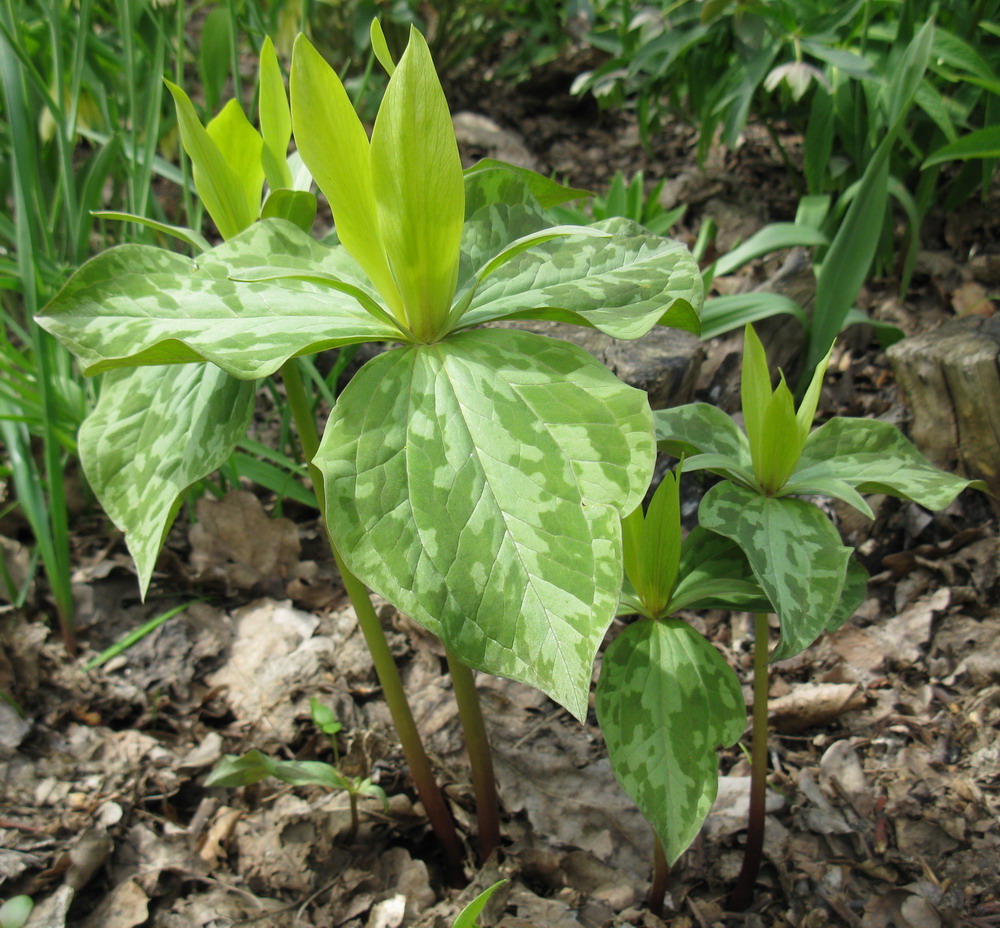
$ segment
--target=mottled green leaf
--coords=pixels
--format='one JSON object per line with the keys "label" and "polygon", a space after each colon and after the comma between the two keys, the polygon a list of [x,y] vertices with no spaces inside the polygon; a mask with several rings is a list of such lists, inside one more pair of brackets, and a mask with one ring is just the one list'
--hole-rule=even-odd
{"label": "mottled green leaf", "polygon": [[828,621],[825,631],[832,632],[836,630],[853,617],[864,601],[867,593],[868,571],[857,561],[852,556],[847,563],[847,572],[839,603]]}
{"label": "mottled green leaf", "polygon": [[[743,432],[727,413],[716,407],[705,403],[694,403],[653,412],[659,451],[675,456],[701,454],[716,454],[732,461],[734,465],[749,472],[752,466],[748,440]],[[685,462],[685,470],[691,470],[690,462]]]}
{"label": "mottled green leaf", "polygon": [[840,601],[851,548],[843,546],[839,534],[826,516],[812,504],[800,499],[768,497],[728,482],[723,482],[711,489],[703,499],[699,509],[700,525],[737,542],[747,556],[755,577],[775,609],[781,623],[781,639],[770,659],[777,660],[792,656],[810,645],[825,629]]}
{"label": "mottled green leaf", "polygon": [[596,708],[615,774],[630,797],[653,826],[663,846],[668,862],[673,863],[693,841],[714,801],[718,783],[716,747],[735,743],[744,732],[746,711],[738,679],[717,650],[685,622],[669,619],[660,621],[642,620],[628,627],[611,645],[604,657],[596,695]]}
{"label": "mottled green leaf", "polygon": [[578,238],[557,239],[527,250],[495,272],[480,286],[462,323],[468,325],[508,318],[543,318],[593,326],[616,338],[638,338],[658,323],[697,332],[698,314],[703,298],[703,289],[697,265],[683,244],[649,234],[635,223],[623,218],[594,223],[593,228],[613,233],[610,238],[582,240]]}
{"label": "mottled green leaf", "polygon": [[173,521],[180,495],[193,483],[221,466],[245,433],[253,410],[254,384],[236,380],[214,366],[201,364],[130,369],[111,372],[104,378],[98,404],[79,431],[79,452],[86,477],[109,517],[122,532],[137,566],[141,591],[145,594],[163,541]]}
{"label": "mottled green leaf", "polygon": [[329,421],[315,462],[325,476],[328,520],[349,568],[376,591],[441,638],[469,666],[538,686],[580,718],[586,714],[592,660],[617,606],[622,574],[620,516],[638,506],[650,479],[654,452],[651,417],[644,394],[622,384],[589,354],[566,343],[512,330],[489,329],[458,334],[439,344],[398,349],[368,362],[341,395]]}
{"label": "mottled green leaf", "polygon": [[[471,285],[475,274],[481,267],[513,241],[546,228],[548,223],[536,205],[496,203],[485,206],[466,221],[463,229],[458,284],[460,290],[467,282]],[[456,302],[462,299],[463,294],[458,293]]]}
{"label": "mottled green leaf", "polygon": [[912,500],[929,509],[941,509],[947,507],[961,491],[968,487],[981,485],[941,470],[933,466],[897,428],[889,423],[864,419],[834,418],[812,433],[808,439],[793,479],[795,483],[807,485],[820,478],[833,478],[851,485],[863,493],[882,493]]}
{"label": "mottled green leaf", "polygon": [[276,371],[289,357],[359,341],[398,339],[398,330],[370,316],[353,297],[312,283],[294,280],[248,283],[228,279],[229,273],[271,261],[290,266],[314,267],[342,278],[354,278],[361,289],[371,288],[343,249],[323,247],[293,225],[278,219],[256,223],[240,235],[193,260],[165,250],[130,244],[107,251],[84,264],[39,316],[39,323],[74,352],[88,374],[126,366],[210,361],[240,379],[258,379]]}
{"label": "mottled green leaf", "polygon": [[699,526],[694,527],[683,542],[679,566],[679,579],[668,606],[669,613],[683,609],[703,609],[716,608],[758,612],[774,610],[756,581],[746,556],[738,545],[730,539]]}
{"label": "mottled green leaf", "polygon": [[525,202],[524,191],[544,210],[575,199],[588,198],[593,195],[588,191],[567,186],[529,169],[488,158],[480,161],[465,171],[467,217],[484,205],[495,203],[520,204]]}

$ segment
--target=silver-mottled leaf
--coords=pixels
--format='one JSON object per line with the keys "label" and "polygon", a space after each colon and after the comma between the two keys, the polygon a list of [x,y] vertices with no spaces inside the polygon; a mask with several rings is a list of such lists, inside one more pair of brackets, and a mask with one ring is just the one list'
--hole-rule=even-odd
{"label": "silver-mottled leaf", "polygon": [[[752,474],[752,464],[748,439],[744,433],[728,414],[716,407],[705,403],[693,403],[653,412],[659,450],[674,456],[704,454],[719,455],[731,461],[733,465]],[[692,468],[685,462],[685,472]]]}
{"label": "silver-mottled leaf", "polygon": [[866,419],[834,418],[812,433],[808,438],[792,481],[797,484],[808,484],[816,478],[830,477],[849,484],[864,493],[882,493],[912,500],[930,509],[946,508],[959,493],[973,482],[934,467],[898,429],[889,423]]}
{"label": "silver-mottled leaf", "polygon": [[743,733],[747,716],[738,678],[719,653],[704,637],[684,622],[668,619],[659,621],[641,620],[630,626],[614,641],[605,655],[596,695],[596,711],[606,740],[612,766],[620,783],[655,829],[663,845],[668,862],[673,863],[694,840],[715,799],[718,784],[716,747],[735,743]]}
{"label": "silver-mottled leaf", "polygon": [[253,410],[254,383],[234,379],[214,366],[201,364],[138,368],[111,372],[103,380],[99,402],[79,431],[79,450],[86,477],[109,517],[122,532],[137,566],[141,591],[145,593],[163,541],[174,519],[179,496],[188,486],[221,466],[244,435]]}
{"label": "silver-mottled leaf", "polygon": [[645,335],[657,322],[696,332],[699,326],[698,315],[703,299],[703,286],[697,265],[683,244],[650,234],[636,223],[620,218],[593,224],[593,228],[613,233],[610,238],[576,238],[556,239],[523,252],[483,282],[461,324],[472,325],[493,320],[515,318],[543,318],[593,326],[614,337],[630,339]]}
{"label": "silver-mottled leaf", "polygon": [[701,526],[734,540],[746,554],[756,579],[772,604],[780,620],[781,638],[770,659],[777,660],[793,656],[808,646],[822,634],[841,600],[847,567],[852,548],[843,546],[839,534],[826,516],[812,504],[800,499],[768,497],[728,482],[723,482],[712,488],[703,499],[698,511]]}
{"label": "silver-mottled leaf", "polygon": [[651,415],[644,394],[622,384],[590,355],[571,345],[528,333],[495,329],[461,333],[440,344],[397,349],[368,362],[338,399],[315,460],[324,475],[329,521],[348,566],[372,588],[437,635],[468,665],[538,686],[581,718],[586,712],[592,661],[616,608],[622,575],[620,516],[639,504],[651,475],[654,452]]}
{"label": "silver-mottled leaf", "polygon": [[210,361],[240,379],[256,379],[276,371],[287,358],[353,342],[397,339],[398,332],[365,312],[353,297],[304,281],[233,282],[227,276],[235,270],[266,264],[312,267],[355,282],[358,287],[372,293],[370,285],[343,249],[322,246],[292,224],[280,219],[258,222],[233,239],[192,260],[172,252],[141,245],[126,245],[107,251],[84,264],[40,315],[38,322],[76,354],[88,374],[120,367]]}

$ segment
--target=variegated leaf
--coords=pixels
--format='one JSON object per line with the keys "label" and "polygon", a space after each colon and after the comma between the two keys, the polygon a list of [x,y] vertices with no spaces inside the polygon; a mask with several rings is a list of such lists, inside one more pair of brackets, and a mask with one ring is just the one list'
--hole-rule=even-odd
{"label": "variegated leaf", "polygon": [[[720,455],[749,473],[753,473],[748,438],[727,413],[717,407],[704,403],[693,403],[677,407],[654,411],[654,419],[659,450],[674,456],[707,454]],[[686,461],[684,468],[686,472],[692,470]]]}
{"label": "variegated leaf", "polygon": [[201,364],[138,368],[111,372],[104,378],[98,405],[79,429],[79,450],[86,477],[108,515],[123,533],[137,567],[141,589],[144,595],[164,539],[174,519],[179,497],[188,486],[221,466],[246,431],[253,409],[254,383],[234,379],[214,366]]}
{"label": "variegated leaf", "polygon": [[638,506],[651,475],[654,452],[651,417],[645,395],[621,383],[589,354],[573,346],[529,333],[492,329],[458,334],[439,344],[401,348],[369,361],[342,394],[328,423],[315,463],[324,474],[328,520],[348,566],[368,585],[441,638],[469,666],[538,686],[581,719],[585,714],[594,655],[615,612],[622,575],[620,516]]}
{"label": "variegated leaf", "polygon": [[699,509],[699,521],[702,526],[735,541],[746,554],[756,579],[772,604],[780,620],[781,638],[770,659],[777,660],[791,657],[807,647],[822,634],[840,602],[851,548],[843,546],[839,534],[826,516],[812,504],[800,499],[768,497],[729,482],[723,482],[712,488],[703,499]]}
{"label": "variegated leaf", "polygon": [[542,318],[593,326],[615,338],[639,338],[658,323],[696,332],[699,326],[698,314],[703,300],[703,286],[697,265],[683,244],[650,234],[636,223],[623,219],[615,219],[593,224],[593,228],[614,233],[610,238],[559,238],[525,251],[486,279],[479,288],[461,324],[468,326],[499,319],[522,318]]}
{"label": "variegated leaf", "polygon": [[741,548],[731,539],[709,531],[699,525],[694,527],[683,542],[679,570],[679,579],[668,607],[670,613],[683,609],[702,609],[715,608],[751,611],[772,611],[770,604],[754,577],[748,561]]}
{"label": "variegated leaf", "polygon": [[835,631],[852,618],[864,601],[867,593],[868,571],[856,560],[852,557],[848,562],[846,576],[839,603],[827,622],[826,633]]}
{"label": "variegated leaf", "polygon": [[866,419],[834,418],[808,436],[797,470],[791,479],[796,485],[809,485],[813,479],[833,478],[846,483],[865,493],[882,493],[912,500],[930,509],[946,508],[959,493],[974,482],[935,468],[898,429],[889,423]]}
{"label": "variegated leaf", "polygon": [[464,224],[458,281],[459,291],[485,263],[516,239],[539,231],[549,225],[539,210],[529,205],[512,205],[498,203],[483,207]]}
{"label": "variegated leaf", "polygon": [[165,250],[139,245],[123,245],[91,259],[74,275],[38,318],[39,323],[75,353],[88,374],[129,366],[210,361],[239,379],[258,379],[276,371],[289,357],[355,342],[398,339],[398,330],[370,316],[353,297],[304,281],[236,282],[226,276],[239,269],[265,264],[316,268],[356,282],[358,287],[372,293],[370,285],[343,250],[320,245],[291,223],[276,219],[259,222],[227,242],[193,260]]}
{"label": "variegated leaf", "polygon": [[720,654],[703,636],[684,622],[668,619],[659,621],[641,620],[628,627],[611,645],[605,655],[596,694],[596,708],[614,772],[623,787],[655,829],[670,864],[674,862],[695,838],[716,797],[718,783],[716,747],[734,744],[744,732],[746,712],[739,681]]}

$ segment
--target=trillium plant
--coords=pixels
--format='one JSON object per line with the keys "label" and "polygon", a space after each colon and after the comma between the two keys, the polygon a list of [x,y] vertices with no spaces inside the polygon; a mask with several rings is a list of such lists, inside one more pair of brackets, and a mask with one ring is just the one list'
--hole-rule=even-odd
{"label": "trillium plant", "polygon": [[[428,814],[455,867],[460,859],[452,825],[432,777],[367,589],[373,590],[443,639],[464,721],[481,806],[493,787],[470,667],[536,685],[580,719],[586,714],[594,656],[617,610],[623,572],[622,516],[634,511],[649,485],[656,449],[652,415],[644,393],[625,385],[583,349],[535,334],[484,324],[537,317],[593,327],[618,338],[637,338],[659,323],[697,331],[702,290],[698,268],[684,247],[622,219],[571,227],[550,225],[544,209],[580,194],[537,175],[488,161],[463,173],[451,119],[426,43],[415,29],[399,62],[391,61],[379,28],[373,27],[375,51],[391,75],[370,138],[336,74],[301,35],[294,46],[289,105],[277,67],[262,66],[260,135],[232,103],[204,129],[181,90],[171,86],[198,191],[225,241],[215,247],[178,229],[199,252],[194,258],[142,244],[116,247],[84,264],[46,308],[38,322],[73,351],[87,374],[105,373],[99,405],[81,434],[81,454],[90,483],[129,544],[144,592],[185,488],[223,463],[248,426],[257,381],[280,371],[337,559]],[[296,358],[361,341],[395,345],[363,366],[337,400],[320,439]],[[331,205],[337,242],[317,241],[304,229],[307,199],[281,194],[297,187],[284,152],[289,123],[303,164]],[[492,825],[480,809],[480,852],[496,842],[495,798]]]}
{"label": "trillium plant", "polygon": [[[733,910],[749,906],[762,848],[766,783],[768,662],[792,657],[851,617],[864,598],[867,575],[822,509],[812,501],[818,497],[836,498],[873,517],[863,493],[888,494],[933,509],[946,508],[966,486],[984,486],[935,469],[894,426],[874,420],[835,418],[812,430],[829,354],[821,361],[798,408],[782,376],[774,389],[764,350],[751,326],[745,332],[741,396],[745,433],[724,411],[699,403],[654,412],[659,449],[682,459],[685,472],[707,471],[723,478],[705,494],[698,509],[698,525],[681,544],[676,477],[668,474],[645,512],[637,511],[624,520],[627,582],[621,608],[647,618],[628,627],[606,652],[596,705],[617,776],[655,828],[662,852],[657,861],[654,898],[665,884],[667,869],[692,840],[717,793],[714,747],[737,741],[745,723],[742,697],[735,674],[690,626],[669,617],[677,608],[722,607],[756,612],[750,821],[743,867],[729,902]],[[769,655],[769,611],[777,614],[781,638]]]}

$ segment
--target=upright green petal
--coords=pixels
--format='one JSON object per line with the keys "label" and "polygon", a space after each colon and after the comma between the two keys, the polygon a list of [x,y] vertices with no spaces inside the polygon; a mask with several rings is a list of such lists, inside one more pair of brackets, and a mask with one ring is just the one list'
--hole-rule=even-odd
{"label": "upright green petal", "polygon": [[257,218],[260,208],[264,178],[262,159],[263,142],[260,135],[252,126],[237,101],[233,99],[228,102],[219,113],[206,126],[207,133],[216,145],[239,182],[246,205],[247,213]]}
{"label": "upright green petal", "polygon": [[392,272],[402,296],[409,327],[420,338],[433,339],[447,316],[456,285],[464,212],[464,178],[451,116],[426,43],[416,28],[411,30],[408,46],[391,77],[374,126],[371,143],[371,166],[380,231]]}
{"label": "upright green petal", "polygon": [[264,144],[262,162],[269,187],[273,190],[292,187],[293,181],[287,162],[287,152],[291,134],[291,120],[288,100],[276,53],[270,37],[266,37],[260,51],[259,78],[259,122]]}
{"label": "upright green petal", "polygon": [[763,446],[766,435],[766,426],[765,422],[772,395],[770,374],[764,349],[752,326],[747,325],[745,329],[741,383],[741,405],[755,473],[759,474],[759,463],[764,453]]}
{"label": "upright green petal", "polygon": [[295,42],[290,83],[293,131],[299,153],[332,208],[339,240],[362,268],[397,318],[403,319],[402,300],[386,258],[380,235],[369,155],[368,137],[339,78],[303,35],[299,35]]}
{"label": "upright green petal", "polygon": [[182,89],[169,81],[165,82],[175,101],[182,142],[185,150],[192,161],[194,181],[198,194],[224,239],[232,238],[256,221],[260,204],[260,191],[258,190],[256,203],[251,204],[248,200],[244,183],[228,162],[216,143],[201,124],[190,100]]}

